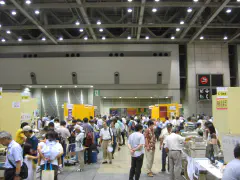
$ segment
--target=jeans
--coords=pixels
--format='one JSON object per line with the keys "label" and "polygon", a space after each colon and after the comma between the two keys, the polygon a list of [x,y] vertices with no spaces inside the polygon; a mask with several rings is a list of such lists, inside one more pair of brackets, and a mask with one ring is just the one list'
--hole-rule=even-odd
{"label": "jeans", "polygon": [[113,150],[112,155],[114,155],[116,148],[117,147],[116,136],[113,136]]}
{"label": "jeans", "polygon": [[129,180],[133,180],[133,179],[135,175],[135,180],[139,180],[140,178],[142,165],[143,165],[144,154],[140,155],[142,156],[136,157],[132,157],[131,163],[131,167],[130,171]]}
{"label": "jeans", "polygon": [[[162,148],[162,171],[166,171],[166,162],[167,156],[166,149],[164,148]],[[168,165],[168,169],[169,171],[169,167]]]}
{"label": "jeans", "polygon": [[125,144],[125,131],[124,131],[122,132],[121,133],[123,142],[122,143],[124,146]]}
{"label": "jeans", "polygon": [[64,152],[62,156],[61,155],[62,164],[62,168],[64,165],[64,158],[66,155],[66,150],[67,146],[65,142],[62,144],[63,149],[63,153]]}

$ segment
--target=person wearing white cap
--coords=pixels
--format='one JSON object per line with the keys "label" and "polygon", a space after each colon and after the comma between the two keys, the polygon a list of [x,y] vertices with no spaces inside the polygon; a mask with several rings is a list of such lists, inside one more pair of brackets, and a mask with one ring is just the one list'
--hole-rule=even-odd
{"label": "person wearing white cap", "polygon": [[82,127],[78,125],[75,126],[75,131],[77,134],[75,144],[76,142],[76,147],[75,151],[77,154],[79,162],[79,169],[77,169],[77,172],[82,172],[84,168],[84,148],[83,144],[84,136],[84,131]]}
{"label": "person wearing white cap", "polygon": [[23,128],[23,132],[26,137],[27,137],[26,142],[26,143],[30,144],[32,148],[31,149],[31,155],[36,156],[37,156],[38,140],[36,136],[35,136],[31,127],[32,126],[24,126]]}

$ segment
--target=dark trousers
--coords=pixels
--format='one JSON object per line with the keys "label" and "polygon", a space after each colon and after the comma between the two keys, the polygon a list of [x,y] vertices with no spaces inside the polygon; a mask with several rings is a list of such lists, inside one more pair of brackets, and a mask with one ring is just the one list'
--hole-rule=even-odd
{"label": "dark trousers", "polygon": [[[166,162],[167,156],[166,149],[164,148],[162,148],[162,171],[166,171]],[[168,166],[168,171],[169,169],[169,164]]]}
{"label": "dark trousers", "polygon": [[133,180],[133,179],[135,175],[135,180],[139,180],[140,178],[141,173],[141,169],[143,164],[144,155],[142,154],[141,156],[137,157],[132,157],[131,163],[131,167],[130,171],[129,180]]}
{"label": "dark trousers", "polygon": [[15,170],[16,172],[15,168],[9,168],[11,169],[6,169],[4,173],[4,176],[5,180],[14,180],[15,174]]}
{"label": "dark trousers", "polygon": [[[85,160],[85,164],[88,163],[88,164],[92,163],[92,149],[93,151],[92,146],[91,144],[85,151],[86,154],[87,152],[87,162],[86,159]],[[84,156],[85,157],[85,153]]]}
{"label": "dark trousers", "polygon": [[113,150],[112,155],[114,155],[116,148],[117,147],[116,136],[113,136]]}
{"label": "dark trousers", "polygon": [[[52,170],[54,170],[54,180],[58,180],[58,166],[56,165],[52,165]],[[45,165],[43,165],[45,164],[41,165],[41,174],[42,176],[42,171],[45,170]],[[50,170],[50,165],[51,164],[47,163],[47,170]]]}
{"label": "dark trousers", "polygon": [[64,165],[64,158],[66,155],[66,146],[67,148],[65,141],[62,145],[63,149],[63,153],[64,152],[62,156],[61,155],[62,164],[62,168]]}
{"label": "dark trousers", "polygon": [[125,145],[125,131],[123,131],[122,133],[121,131],[122,140],[123,140],[122,144]]}

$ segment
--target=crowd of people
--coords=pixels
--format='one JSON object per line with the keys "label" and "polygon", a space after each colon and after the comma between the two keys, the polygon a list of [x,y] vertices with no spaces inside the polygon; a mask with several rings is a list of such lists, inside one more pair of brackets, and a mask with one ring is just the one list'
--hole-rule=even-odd
{"label": "crowd of people", "polygon": [[[93,152],[99,153],[100,146],[103,154],[102,164],[112,164],[114,159],[114,155],[116,151],[120,151],[122,145],[123,147],[126,143],[131,155],[131,167],[129,175],[129,180],[139,180],[144,158],[146,158],[146,168],[148,177],[152,177],[155,175],[152,169],[155,157],[156,145],[157,141],[160,141],[159,149],[162,151],[162,173],[169,172],[171,180],[176,180],[180,179],[182,168],[182,155],[183,143],[193,137],[184,138],[180,134],[186,127],[197,132],[197,134],[207,140],[209,148],[206,151],[206,157],[210,156],[213,147],[215,155],[220,152],[220,144],[218,138],[218,133],[213,124],[211,118],[201,116],[195,117],[193,116],[186,119],[183,117],[172,117],[168,120],[167,116],[164,121],[151,119],[151,117],[141,116],[140,117],[134,116],[129,118],[113,116],[112,117],[102,116],[95,117],[85,118],[83,120],[71,118],[73,119],[61,122],[58,118],[50,117],[52,118],[45,117],[38,120],[37,127],[40,132],[34,132],[35,130],[27,123],[22,123],[20,128],[16,133],[16,137],[14,141],[12,137],[7,131],[0,132],[0,143],[7,147],[6,161],[5,166],[5,179],[12,180],[17,180],[23,178],[22,166],[28,166],[28,180],[32,180],[36,178],[36,173],[42,174],[43,170],[50,169],[54,170],[54,180],[57,180],[58,174],[62,172],[65,164],[72,160],[78,163],[77,172],[83,172],[86,165],[94,163]],[[235,157],[239,159],[239,145]]]}

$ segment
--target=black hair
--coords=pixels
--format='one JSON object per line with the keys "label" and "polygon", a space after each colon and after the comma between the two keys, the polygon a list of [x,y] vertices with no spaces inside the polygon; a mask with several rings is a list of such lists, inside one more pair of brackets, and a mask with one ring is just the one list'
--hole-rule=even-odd
{"label": "black hair", "polygon": [[47,132],[49,129],[46,125],[43,129],[43,131]]}
{"label": "black hair", "polygon": [[179,120],[179,117],[176,117],[176,120]]}
{"label": "black hair", "polygon": [[92,118],[94,117],[90,116],[90,120],[94,119]]}
{"label": "black hair", "polygon": [[22,128],[28,125],[28,123],[27,122],[23,122],[21,125],[21,129],[24,129]]}
{"label": "black hair", "polygon": [[235,148],[234,149],[234,157],[236,158],[240,158],[240,144],[237,144]]}
{"label": "black hair", "polygon": [[143,126],[141,124],[137,124],[135,127],[135,131],[137,132],[143,129]]}
{"label": "black hair", "polygon": [[141,123],[140,119],[138,119],[136,120],[139,125]]}
{"label": "black hair", "polygon": [[85,118],[83,119],[84,123],[88,123],[88,118]]}
{"label": "black hair", "polygon": [[77,122],[81,122],[81,120],[79,119],[77,119]]}
{"label": "black hair", "polygon": [[66,122],[65,121],[61,121],[60,124],[61,126],[65,126],[66,124]]}
{"label": "black hair", "polygon": [[57,118],[53,121],[55,122],[59,122],[61,121]]}
{"label": "black hair", "polygon": [[72,120],[72,123],[77,123],[77,120]]}
{"label": "black hair", "polygon": [[150,119],[147,123],[148,127],[154,124],[155,123],[151,120]]}
{"label": "black hair", "polygon": [[167,117],[165,117],[165,120],[169,120],[169,118]]}
{"label": "black hair", "polygon": [[54,127],[54,123],[52,122],[51,122],[47,125],[50,127]]}
{"label": "black hair", "polygon": [[46,133],[46,138],[50,141],[55,141],[58,137],[58,136],[57,132],[53,131],[54,130],[49,130],[47,134]]}
{"label": "black hair", "polygon": [[28,155],[26,154],[30,155],[31,153],[31,151],[32,145],[28,143],[25,143],[23,147],[23,156]]}
{"label": "black hair", "polygon": [[132,116],[131,115],[130,120],[134,120],[134,117]]}
{"label": "black hair", "polygon": [[209,130],[211,135],[214,134],[216,134],[216,132],[215,128],[213,124],[210,124],[207,126]]}
{"label": "black hair", "polygon": [[53,120],[54,119],[54,115],[53,117],[52,115],[50,119]]}
{"label": "black hair", "polygon": [[201,126],[201,123],[197,123],[196,126],[197,128]]}

